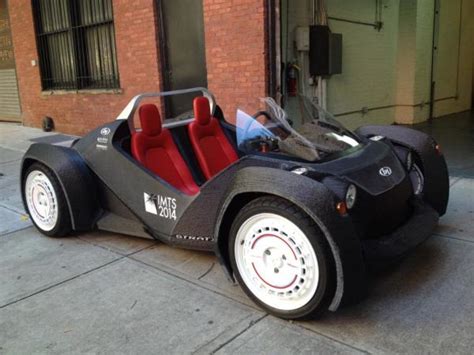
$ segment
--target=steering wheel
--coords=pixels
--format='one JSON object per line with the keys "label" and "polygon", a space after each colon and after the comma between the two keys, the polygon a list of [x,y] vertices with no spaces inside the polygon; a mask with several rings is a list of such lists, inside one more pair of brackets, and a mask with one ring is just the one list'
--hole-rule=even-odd
{"label": "steering wheel", "polygon": [[266,111],[262,111],[264,110],[260,111],[259,111],[255,113],[252,117],[256,119],[261,116],[265,116],[268,120],[272,121],[273,120],[271,115]]}

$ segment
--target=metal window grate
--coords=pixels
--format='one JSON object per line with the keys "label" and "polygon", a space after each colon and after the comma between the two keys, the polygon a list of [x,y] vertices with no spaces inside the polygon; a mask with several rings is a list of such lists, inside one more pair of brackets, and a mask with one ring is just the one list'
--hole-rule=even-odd
{"label": "metal window grate", "polygon": [[112,5],[112,0],[33,0],[33,4],[42,84],[43,90],[69,90],[119,88],[119,79],[116,55],[115,38]]}

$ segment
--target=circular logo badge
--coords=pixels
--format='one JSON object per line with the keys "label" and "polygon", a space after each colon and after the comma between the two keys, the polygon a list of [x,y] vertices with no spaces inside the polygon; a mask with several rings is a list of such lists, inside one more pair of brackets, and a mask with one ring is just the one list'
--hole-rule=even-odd
{"label": "circular logo badge", "polygon": [[103,135],[106,136],[110,134],[111,130],[109,129],[111,128],[106,127],[102,128],[100,132],[102,136]]}
{"label": "circular logo badge", "polygon": [[384,177],[387,177],[392,175],[392,169],[389,167],[383,167],[379,170],[379,174]]}

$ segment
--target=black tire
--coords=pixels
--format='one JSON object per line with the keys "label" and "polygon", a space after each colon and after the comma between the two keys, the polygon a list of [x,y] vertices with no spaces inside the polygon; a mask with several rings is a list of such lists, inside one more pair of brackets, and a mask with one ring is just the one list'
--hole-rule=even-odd
{"label": "black tire", "polygon": [[[284,199],[271,196],[266,196],[254,200],[244,206],[235,219],[232,225],[228,244],[230,259],[233,271],[237,280],[248,297],[269,313],[275,316],[286,319],[311,319],[320,315],[327,309],[334,294],[336,282],[334,260],[329,246],[324,236],[316,224],[309,216],[296,206]],[[297,309],[291,310],[284,310],[272,307],[259,299],[249,288],[245,283],[240,273],[237,265],[234,247],[239,229],[244,222],[253,216],[263,213],[270,213],[278,215],[287,219],[292,222],[301,229],[309,241],[316,255],[319,271],[319,279],[317,288],[309,302]]]}
{"label": "black tire", "polygon": [[[43,234],[50,237],[57,237],[55,238],[63,237],[71,233],[72,228],[70,215],[64,192],[56,176],[51,169],[43,164],[37,162],[29,166],[23,176],[22,187],[22,194],[25,208],[30,216],[31,220],[37,229]],[[35,171],[40,171],[49,179],[56,195],[58,207],[58,217],[54,227],[50,230],[44,230],[38,225],[32,216],[28,206],[26,194],[26,182],[29,175]]]}

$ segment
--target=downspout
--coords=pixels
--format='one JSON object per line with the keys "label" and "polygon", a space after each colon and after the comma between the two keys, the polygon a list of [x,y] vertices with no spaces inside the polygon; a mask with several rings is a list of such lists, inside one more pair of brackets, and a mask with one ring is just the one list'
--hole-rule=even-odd
{"label": "downspout", "polygon": [[[328,16],[326,8],[325,0],[312,0],[312,25],[328,25]],[[318,103],[323,109],[327,109],[327,79],[321,76],[316,78],[317,86],[315,91],[313,94],[313,98],[315,95],[318,99]],[[315,15],[317,11],[318,16]]]}
{"label": "downspout", "polygon": [[428,121],[431,122],[433,118],[434,114],[435,95],[436,83],[434,79],[435,63],[436,59],[437,47],[436,42],[437,44],[437,26],[439,22],[438,20],[439,12],[439,0],[435,0],[434,3],[433,22],[432,45],[431,67],[430,80],[430,99],[429,116]]}
{"label": "downspout", "polygon": [[274,98],[276,97],[277,87],[277,74],[276,72],[277,68],[276,59],[277,61],[276,48],[276,23],[275,25],[276,17],[276,2],[279,0],[266,0],[266,16],[265,20],[266,24],[266,29],[265,33],[266,41],[267,52],[266,59],[266,69],[268,77],[267,83],[268,87],[266,89],[267,95]]}

